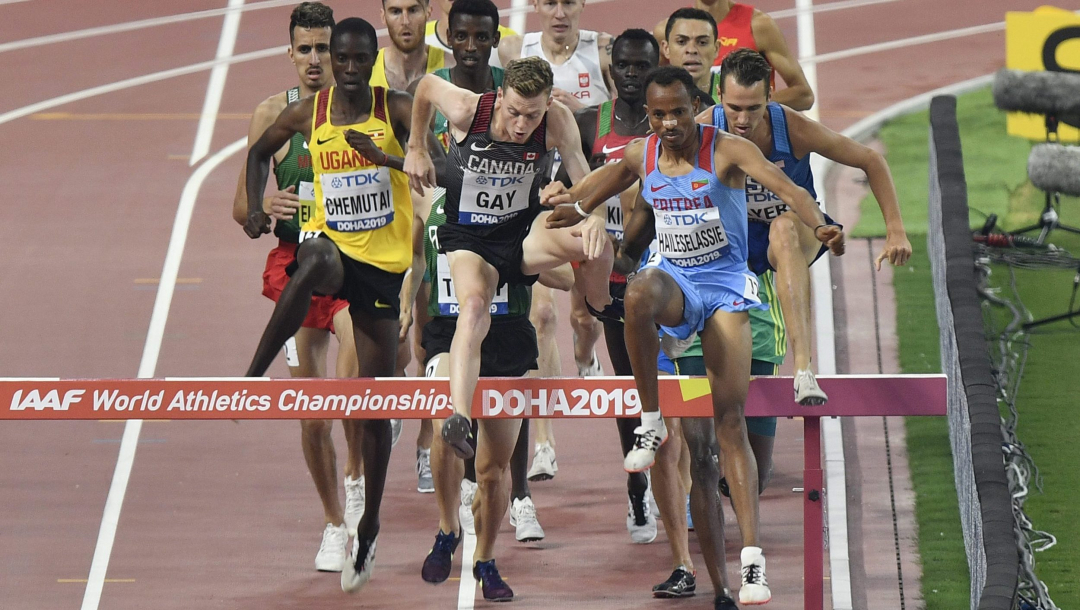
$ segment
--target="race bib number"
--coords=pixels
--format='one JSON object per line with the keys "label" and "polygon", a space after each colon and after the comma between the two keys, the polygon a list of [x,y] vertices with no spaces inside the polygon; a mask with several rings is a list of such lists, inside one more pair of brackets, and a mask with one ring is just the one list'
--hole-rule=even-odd
{"label": "race bib number", "polygon": [[721,258],[729,245],[729,241],[720,218],[720,210],[716,206],[702,209],[681,211],[670,211],[654,210],[656,217],[656,229],[659,254],[675,265],[682,267],[700,266]]}
{"label": "race bib number", "polygon": [[479,173],[466,169],[464,173],[459,206],[459,223],[467,225],[497,225],[508,221],[529,208],[529,194],[532,184],[533,174],[495,174]]}
{"label": "race bib number", "polygon": [[385,167],[378,167],[351,172],[321,175],[323,200],[327,227],[332,230],[340,232],[358,232],[378,229],[388,225],[394,220],[394,210],[389,169]]}
{"label": "race bib number", "polygon": [[[437,273],[436,280],[438,287],[438,302],[440,314],[446,316],[457,316],[459,312],[459,305],[451,278],[449,263],[446,254],[439,254],[437,258]],[[491,304],[490,315],[504,315],[509,313],[509,285],[504,283],[497,291]]]}
{"label": "race bib number", "polygon": [[608,199],[605,203],[606,209],[606,218],[605,227],[607,232],[619,240],[623,240],[624,232],[623,211],[619,197],[619,195]]}
{"label": "race bib number", "polygon": [[314,183],[303,181],[299,183],[299,188],[297,192],[300,206],[297,214],[297,218],[300,226],[302,226],[314,217],[315,203]]}
{"label": "race bib number", "polygon": [[764,187],[751,177],[747,175],[745,185],[748,220],[768,223],[778,217],[789,209],[788,205],[782,201],[779,197]]}
{"label": "race bib number", "polygon": [[759,286],[757,277],[751,274],[744,274],[745,282],[743,294],[744,297],[755,302],[760,302],[759,291]]}

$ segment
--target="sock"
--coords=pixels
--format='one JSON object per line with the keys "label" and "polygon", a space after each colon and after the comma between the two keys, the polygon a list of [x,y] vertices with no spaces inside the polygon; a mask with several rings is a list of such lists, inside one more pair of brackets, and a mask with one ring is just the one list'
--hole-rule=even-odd
{"label": "sock", "polygon": [[661,413],[659,411],[653,412],[643,412],[641,414],[642,425],[647,428],[656,429],[662,429],[664,425]]}

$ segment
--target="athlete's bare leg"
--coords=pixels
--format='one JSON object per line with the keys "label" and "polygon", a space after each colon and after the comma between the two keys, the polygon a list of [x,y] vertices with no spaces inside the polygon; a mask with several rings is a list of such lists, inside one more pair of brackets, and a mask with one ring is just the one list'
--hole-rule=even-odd
{"label": "athlete's bare leg", "polygon": [[706,322],[701,335],[705,366],[711,387],[725,390],[712,393],[716,436],[723,451],[722,456],[724,469],[742,537],[742,546],[758,546],[759,517],[758,512],[758,479],[757,466],[747,436],[744,415],[744,408],[749,385],[752,342],[748,314],[717,311]]}
{"label": "athlete's bare leg", "polygon": [[809,370],[811,357],[810,279],[809,266],[814,260],[822,245],[815,237],[813,229],[802,222],[794,213],[789,211],[776,218],[770,225],[768,257],[770,263],[776,271],[776,287],[786,323],[786,329],[791,342],[794,362],[796,370]]}
{"label": "athlete's bare leg", "polygon": [[[353,327],[352,320],[347,307],[336,312],[333,318],[334,330],[339,343],[337,357],[335,365],[335,377],[343,379],[349,379],[359,377],[359,365],[357,360],[355,343],[353,339]],[[354,445],[351,437],[347,437],[347,458],[344,473],[349,478],[358,479],[361,474],[361,455],[359,447]]]}
{"label": "athlete's bare leg", "polygon": [[[533,287],[529,318],[536,331],[539,355],[537,360],[540,377],[562,377],[561,361],[556,336],[558,314],[556,300],[555,290],[537,283]],[[548,443],[553,449],[556,445],[551,419],[537,419],[533,426],[536,431],[535,443],[540,444]]]}
{"label": "athlete's bare leg", "polygon": [[609,240],[604,239],[602,254],[594,260],[586,260],[582,238],[573,236],[574,228],[550,229],[545,228],[547,217],[551,212],[543,212],[533,222],[532,229],[522,244],[523,255],[522,272],[527,275],[533,275],[556,267],[566,262],[580,261],[580,265],[574,270],[575,284],[580,287],[589,303],[596,309],[604,309],[611,301],[608,282],[614,257],[613,248]]}
{"label": "athlete's bare leg", "polygon": [[[323,506],[325,522],[337,526],[345,521],[339,499],[336,472],[336,455],[331,433],[333,420],[301,420],[301,444],[306,463]],[[300,378],[325,377],[326,369],[326,359],[329,343],[329,331],[311,328],[302,328],[294,335],[299,366],[289,368],[292,376]]]}
{"label": "athlete's bare leg", "polygon": [[587,309],[583,293],[576,283],[570,292],[571,316],[571,324],[574,335],[574,357],[579,371],[585,370],[592,367],[596,344],[600,338],[603,328],[599,321]]}
{"label": "athlete's bare leg", "polygon": [[727,589],[726,560],[724,549],[724,516],[718,493],[719,468],[714,458],[716,447],[715,429],[712,418],[682,418],[682,429],[690,457],[690,475],[692,479],[692,487],[690,493],[691,515],[694,521],[696,534],[710,580],[718,594]]}
{"label": "athlete's bare leg", "polygon": [[512,419],[485,419],[480,421],[480,430],[476,455],[477,491],[473,506],[477,541],[473,562],[489,561],[493,558],[494,545],[500,525],[509,505],[509,463],[517,441],[521,421]]}
{"label": "athlete's bare leg", "polygon": [[472,401],[480,370],[481,345],[490,328],[490,305],[495,293],[498,282],[498,272],[478,254],[464,249],[447,253],[452,279],[459,303],[459,314],[450,351],[450,379],[451,399],[456,413],[469,418]]}
{"label": "athlete's bare leg", "polygon": [[[464,461],[456,458],[452,449],[442,440],[441,435],[435,435],[432,440],[430,457],[432,474],[439,513],[439,527],[442,532],[457,534],[462,531],[458,516],[458,508],[460,504],[460,486],[465,473]],[[444,353],[433,356],[429,364],[435,363],[432,377],[446,377],[449,372],[449,354]],[[443,420],[431,420],[434,426],[441,429]]]}
{"label": "athlete's bare leg", "polygon": [[677,326],[682,321],[684,306],[683,293],[674,279],[664,272],[654,268],[648,268],[638,273],[628,284],[625,299],[625,319],[624,332],[626,345],[641,403],[643,413],[659,413],[657,358],[660,351],[656,325]]}
{"label": "athlete's bare leg", "polygon": [[658,449],[654,466],[650,469],[652,480],[653,491],[667,534],[672,556],[672,568],[683,566],[692,573],[695,568],[688,547],[688,534],[685,509],[685,501],[687,490],[682,481],[678,471],[678,465],[683,446],[680,418],[664,418],[668,429],[668,441]]}
{"label": "athlete's bare leg", "polygon": [[[427,307],[430,295],[430,282],[422,282],[417,293],[416,302],[420,306],[414,306],[413,339],[413,353],[417,364],[418,376],[426,359],[426,355],[422,346],[422,330],[430,319]],[[416,442],[417,449],[428,450],[433,447],[433,422],[429,419],[423,419],[420,424]]]}

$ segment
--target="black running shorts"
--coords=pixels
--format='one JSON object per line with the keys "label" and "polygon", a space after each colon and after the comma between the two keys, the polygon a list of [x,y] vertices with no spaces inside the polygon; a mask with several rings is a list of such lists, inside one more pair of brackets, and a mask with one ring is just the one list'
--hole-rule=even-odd
{"label": "black running shorts", "polygon": [[471,226],[447,223],[438,227],[437,234],[440,251],[444,253],[459,250],[466,250],[476,253],[495,268],[499,275],[499,285],[508,284],[518,284],[530,286],[536,282],[540,275],[524,275],[521,270],[523,255],[523,242],[530,232],[533,222],[542,209],[538,207],[524,212],[514,219],[497,227],[482,227],[483,235]]}
{"label": "black running shorts", "polygon": [[[343,266],[344,274],[342,285],[336,294],[330,296],[348,301],[350,314],[354,316],[361,314],[369,318],[384,319],[398,319],[400,311],[400,293],[405,273],[393,273],[351,258],[338,249],[338,253]],[[293,261],[285,270],[290,277],[298,267],[298,261]],[[332,239],[321,233],[317,237],[334,243]]]}
{"label": "black running shorts", "polygon": [[[535,330],[526,315],[507,318],[493,317],[490,329],[481,346],[481,356],[480,377],[522,377],[529,371],[537,369],[538,348]],[[458,318],[442,317],[435,317],[425,325],[422,334],[422,345],[428,359],[438,354],[449,353]]]}

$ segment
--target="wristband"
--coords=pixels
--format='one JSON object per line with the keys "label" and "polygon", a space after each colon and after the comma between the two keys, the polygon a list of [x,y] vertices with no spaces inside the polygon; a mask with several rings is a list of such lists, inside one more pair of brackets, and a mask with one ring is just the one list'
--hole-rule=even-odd
{"label": "wristband", "polygon": [[583,209],[580,205],[581,201],[580,200],[574,203],[574,208],[577,213],[583,218],[589,218],[590,214]]}
{"label": "wristband", "polygon": [[834,226],[834,225],[829,223],[825,223],[817,226],[814,229],[814,235],[816,236],[818,230],[823,227]]}

